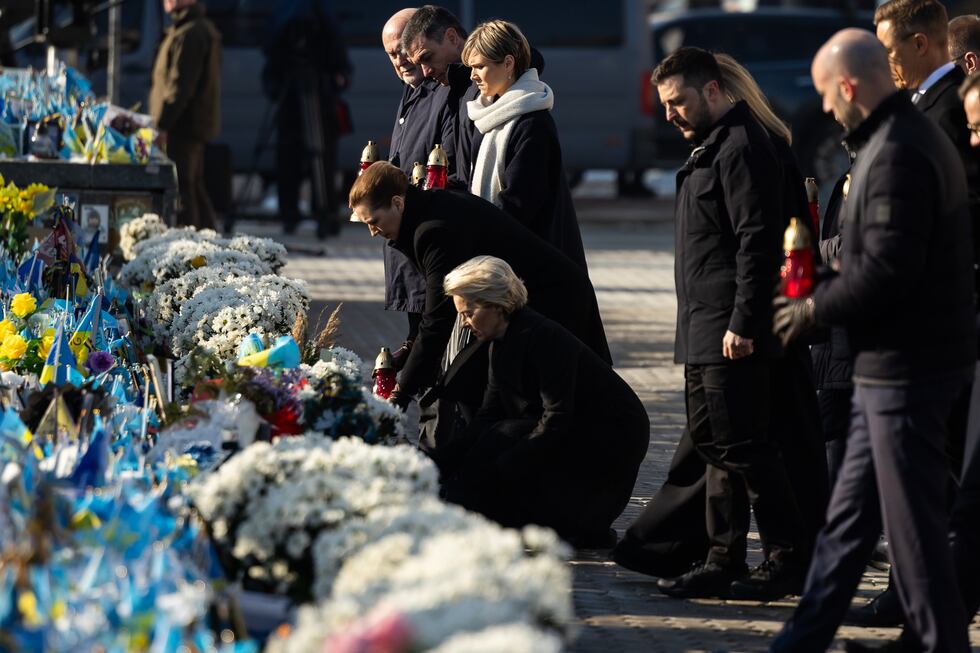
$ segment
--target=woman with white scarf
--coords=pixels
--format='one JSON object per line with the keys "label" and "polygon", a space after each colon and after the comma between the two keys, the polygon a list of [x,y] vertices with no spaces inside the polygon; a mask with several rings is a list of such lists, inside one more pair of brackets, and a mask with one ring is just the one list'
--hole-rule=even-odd
{"label": "woman with white scarf", "polygon": [[586,264],[580,231],[564,171],[556,126],[550,112],[554,104],[554,93],[549,86],[538,79],[538,70],[530,67],[531,51],[527,40],[515,24],[500,20],[493,20],[478,25],[466,40],[461,55],[462,61],[471,68],[471,78],[478,86],[481,95],[467,103],[467,114],[477,128],[472,150],[476,154],[469,177],[471,192],[493,203],[523,224],[531,231],[560,250],[585,270]]}

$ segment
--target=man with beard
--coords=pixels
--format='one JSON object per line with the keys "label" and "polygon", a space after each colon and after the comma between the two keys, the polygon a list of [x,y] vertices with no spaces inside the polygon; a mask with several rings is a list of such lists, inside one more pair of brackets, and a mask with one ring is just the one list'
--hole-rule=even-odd
{"label": "man with beard", "polygon": [[949,553],[945,484],[950,468],[944,453],[946,426],[954,400],[971,378],[976,358],[972,267],[965,174],[953,144],[891,83],[887,52],[869,31],[850,29],[835,34],[819,51],[811,67],[814,86],[823,99],[823,108],[846,127],[848,147],[856,153],[843,220],[840,274],[820,284],[812,297],[802,299],[777,298],[774,328],[784,342],[793,341],[819,324],[845,326],[855,358],[852,416],[845,455],[822,532],[818,538],[803,597],[790,620],[772,644],[771,651],[826,651],[857,587],[882,525],[889,541],[894,581],[917,651],[968,651],[967,621]]}
{"label": "man with beard", "polygon": [[[706,560],[684,575],[658,581],[660,591],[674,597],[729,597],[769,600],[800,591],[805,573],[801,519],[783,462],[769,432],[770,364],[776,349],[772,336],[770,302],[780,258],[782,215],[781,196],[765,186],[783,175],[768,132],[754,119],[744,100],[734,104],[726,95],[717,61],[711,53],[697,48],[681,48],[661,63],[652,76],[668,118],[695,147],[677,178],[675,278],[678,306],[674,361],[685,365],[687,422],[686,431],[696,451],[706,462],[706,517],[709,546]],[[746,574],[746,542],[751,502],[766,549],[766,561]]]}

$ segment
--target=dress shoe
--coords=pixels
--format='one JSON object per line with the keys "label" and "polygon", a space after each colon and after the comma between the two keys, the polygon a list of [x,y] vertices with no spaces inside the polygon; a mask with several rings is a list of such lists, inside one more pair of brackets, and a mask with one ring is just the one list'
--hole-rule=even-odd
{"label": "dress shoe", "polygon": [[880,593],[864,606],[849,609],[845,616],[844,624],[868,627],[891,627],[898,626],[904,623],[904,615],[897,591],[890,587]]}
{"label": "dress shoe", "polygon": [[877,542],[869,560],[868,565],[873,568],[882,571],[890,571],[890,562],[888,556],[888,542],[882,534]]}
{"label": "dress shoe", "polygon": [[658,580],[657,585],[659,590],[665,595],[677,598],[728,598],[731,584],[746,573],[744,566],[734,568],[722,566],[711,561],[696,564],[691,570],[684,574],[675,578]]}
{"label": "dress shoe", "polygon": [[771,557],[750,571],[745,577],[733,582],[731,586],[731,596],[736,599],[762,601],[773,601],[788,595],[798,595],[802,593],[806,573],[806,569],[791,559],[783,559]]}

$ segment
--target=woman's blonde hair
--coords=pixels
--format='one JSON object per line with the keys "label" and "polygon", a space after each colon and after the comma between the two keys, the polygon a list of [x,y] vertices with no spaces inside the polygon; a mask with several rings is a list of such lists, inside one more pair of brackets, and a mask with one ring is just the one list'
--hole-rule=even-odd
{"label": "woman's blonde hair", "polygon": [[755,118],[770,132],[784,139],[788,144],[792,144],[792,134],[789,126],[775,115],[767,99],[750,73],[730,55],[719,53],[715,53],[715,57],[722,75],[722,84],[730,99],[734,102],[744,100]]}
{"label": "woman's blonde hair", "polygon": [[525,73],[530,66],[531,53],[529,44],[519,27],[513,23],[501,20],[490,20],[477,26],[465,41],[461,54],[461,61],[467,65],[472,54],[480,54],[488,60],[497,63],[502,63],[507,55],[513,56],[515,64],[514,74],[516,79]]}
{"label": "woman's blonde hair", "polygon": [[457,296],[481,306],[498,306],[508,315],[527,305],[527,291],[523,282],[514,272],[510,265],[501,259],[490,256],[479,256],[468,260],[451,271],[445,277],[443,286],[446,296]]}

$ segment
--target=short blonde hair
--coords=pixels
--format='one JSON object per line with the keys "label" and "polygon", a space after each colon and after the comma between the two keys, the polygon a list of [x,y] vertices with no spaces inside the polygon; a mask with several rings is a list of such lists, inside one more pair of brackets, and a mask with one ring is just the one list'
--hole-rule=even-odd
{"label": "short blonde hair", "polygon": [[511,22],[500,20],[491,20],[480,24],[476,27],[465,41],[461,54],[461,61],[467,65],[471,54],[480,54],[491,62],[502,63],[507,55],[513,56],[515,63],[515,79],[524,74],[530,66],[531,55],[529,43],[518,26]]}
{"label": "short blonde hair", "polygon": [[443,286],[445,294],[449,296],[457,296],[481,306],[498,306],[508,315],[525,306],[528,298],[526,288],[523,282],[514,272],[510,265],[502,259],[490,256],[477,256],[456,267],[446,275]]}

